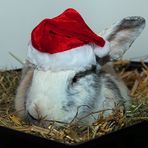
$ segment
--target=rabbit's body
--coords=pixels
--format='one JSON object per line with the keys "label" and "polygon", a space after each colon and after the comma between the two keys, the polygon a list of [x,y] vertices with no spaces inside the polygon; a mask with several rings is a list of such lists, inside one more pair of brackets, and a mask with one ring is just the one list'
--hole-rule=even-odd
{"label": "rabbit's body", "polygon": [[98,114],[93,114],[91,113],[104,110],[104,115],[109,115],[118,104],[126,110],[130,104],[130,99],[128,95],[128,90],[124,83],[117,76],[115,72],[112,67],[112,64],[105,64],[111,60],[111,59],[118,58],[128,49],[136,38],[141,32],[144,28],[145,24],[145,20],[141,17],[128,17],[115,24],[110,28],[105,30],[102,34],[111,44],[111,50],[108,56],[110,58],[106,61],[102,58],[96,59],[97,63],[90,68],[76,69],[63,70],[55,71],[50,70],[44,71],[38,69],[31,63],[27,61],[23,69],[22,78],[19,86],[17,92],[15,102],[15,107],[18,112],[19,116],[32,122],[37,122],[42,120],[44,126],[47,121],[57,121],[69,123],[74,119],[80,123],[90,124],[97,119]]}
{"label": "rabbit's body", "polygon": [[[75,118],[76,121],[88,115],[89,116],[79,121],[89,124],[93,122],[97,119],[98,114],[93,114],[93,112],[104,111],[104,115],[107,115],[111,113],[113,108],[117,105],[123,106],[127,108],[129,106],[130,100],[128,96],[128,91],[126,87],[122,81],[118,77],[106,72],[99,70],[98,71],[94,65],[92,68],[84,71],[79,71],[69,70],[56,72],[48,71],[42,71],[35,69],[30,70],[30,69],[26,72],[26,76],[22,80],[21,86],[25,86],[18,89],[18,93],[22,94],[26,94],[22,96],[18,95],[16,107],[21,113],[21,109],[24,105],[22,100],[25,100],[25,107],[23,111],[24,118],[26,118],[33,121],[34,119],[44,118],[48,121],[58,121],[67,123],[71,121]],[[35,118],[31,120],[30,116]],[[76,116],[77,112],[79,114]],[[88,114],[92,113],[92,115]],[[105,70],[108,71],[108,69]]]}

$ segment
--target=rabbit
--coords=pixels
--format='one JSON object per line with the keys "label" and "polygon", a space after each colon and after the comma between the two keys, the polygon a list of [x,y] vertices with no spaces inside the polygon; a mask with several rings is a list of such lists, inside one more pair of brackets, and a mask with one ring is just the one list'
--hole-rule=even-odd
{"label": "rabbit", "polygon": [[[29,123],[38,124],[42,123],[42,126],[47,126],[47,122],[54,121],[61,124],[64,123],[74,123],[81,124],[90,125],[96,121],[99,114],[96,112],[103,111],[104,116],[109,116],[118,104],[126,111],[129,107],[131,103],[131,99],[128,94],[129,94],[129,90],[124,83],[117,75],[114,71],[112,61],[120,59],[123,55],[130,47],[135,40],[141,33],[145,26],[145,18],[138,16],[129,16],[131,17],[126,17],[104,30],[99,34],[108,41],[109,41],[111,45],[109,54],[102,58],[96,57],[97,64],[92,66],[91,68],[87,68],[81,71],[75,70],[62,70],[57,72],[50,71],[52,70],[44,71],[38,70],[33,64],[26,59],[22,72],[22,75],[20,83],[17,89],[15,100],[15,108],[19,117],[29,122]],[[101,68],[98,68],[98,65],[101,65]]]}

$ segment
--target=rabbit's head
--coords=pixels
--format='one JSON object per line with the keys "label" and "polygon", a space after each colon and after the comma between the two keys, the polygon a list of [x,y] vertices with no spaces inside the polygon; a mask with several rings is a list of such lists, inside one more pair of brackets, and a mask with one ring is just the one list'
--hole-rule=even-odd
{"label": "rabbit's head", "polygon": [[[120,58],[124,53],[131,45],[136,38],[141,33],[144,28],[145,24],[144,18],[135,16],[125,18],[118,22],[114,24],[109,28],[104,30],[100,35],[110,43],[110,50],[108,54],[104,57],[100,57],[94,56],[96,61],[91,65],[81,68],[60,70],[56,71],[52,70],[48,70],[44,71],[33,66],[30,66],[29,70],[25,72],[18,89],[16,98],[15,103],[16,109],[21,117],[23,117],[35,122],[43,120],[43,122],[50,121],[70,122],[74,120],[78,120],[83,119],[86,117],[84,121],[87,123],[94,121],[98,114],[92,115],[91,113],[101,110],[105,110],[112,109],[114,105],[113,101],[114,102],[120,102],[126,105],[125,101],[128,101],[128,96],[127,92],[126,87],[119,84],[117,78],[109,74],[101,72],[101,67],[108,62],[112,60]],[[91,44],[89,44],[82,47],[89,51],[90,48],[94,50],[95,46]],[[84,60],[88,58],[84,56],[80,56]]]}

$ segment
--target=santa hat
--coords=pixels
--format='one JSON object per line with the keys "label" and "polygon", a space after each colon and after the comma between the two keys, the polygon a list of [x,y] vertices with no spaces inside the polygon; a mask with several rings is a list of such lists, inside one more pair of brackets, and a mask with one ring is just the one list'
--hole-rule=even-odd
{"label": "santa hat", "polygon": [[58,16],[51,19],[49,18],[45,19],[38,24],[33,30],[31,34],[31,40],[29,44],[28,51],[28,60],[35,65],[38,69],[45,70],[60,70],[73,69],[89,67],[96,64],[96,56],[102,57],[108,54],[109,50],[109,43],[106,41],[101,37],[96,34],[90,29],[81,16],[77,11],[71,8],[67,9],[63,13]]}

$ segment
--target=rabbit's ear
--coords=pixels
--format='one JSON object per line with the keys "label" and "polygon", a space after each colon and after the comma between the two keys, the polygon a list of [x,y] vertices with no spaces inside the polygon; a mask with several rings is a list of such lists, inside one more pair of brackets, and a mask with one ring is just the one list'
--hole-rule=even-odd
{"label": "rabbit's ear", "polygon": [[121,58],[126,51],[127,50],[128,50],[137,37],[138,37],[143,30],[145,26],[145,19],[141,17],[137,16],[133,16],[131,17],[127,17],[118,22],[114,24],[110,27],[101,32],[100,35],[110,42],[111,44],[111,48],[110,55],[111,59],[116,59]]}

